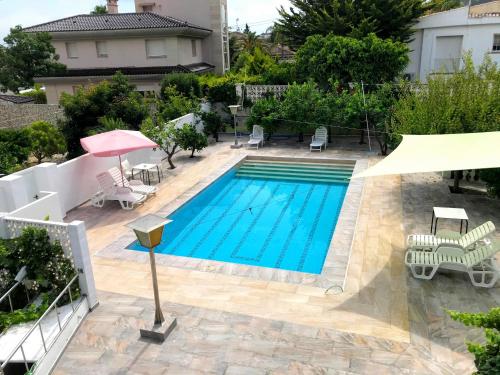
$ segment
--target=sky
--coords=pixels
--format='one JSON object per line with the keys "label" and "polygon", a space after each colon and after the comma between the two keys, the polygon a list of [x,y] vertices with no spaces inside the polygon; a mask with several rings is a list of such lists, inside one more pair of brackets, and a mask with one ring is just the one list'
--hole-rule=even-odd
{"label": "sky", "polygon": [[[95,5],[102,5],[107,2],[104,0],[0,0],[0,42],[8,33],[10,28],[19,24],[25,27],[54,20],[72,15],[89,13],[93,9]],[[234,30],[238,24],[243,30],[245,23],[248,23],[251,29],[260,33],[265,31],[267,27],[271,26],[278,15],[276,10],[280,5],[289,6],[289,0],[228,0],[229,24]],[[119,0],[119,12],[134,12],[134,0]]]}

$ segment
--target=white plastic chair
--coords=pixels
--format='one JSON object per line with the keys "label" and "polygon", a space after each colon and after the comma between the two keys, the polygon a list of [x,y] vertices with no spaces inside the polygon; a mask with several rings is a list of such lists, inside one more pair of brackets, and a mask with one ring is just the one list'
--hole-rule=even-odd
{"label": "white plastic chair", "polygon": [[114,179],[109,172],[104,172],[96,176],[102,191],[97,192],[92,198],[92,205],[99,208],[103,207],[105,201],[118,201],[124,210],[132,210],[137,205],[144,202],[147,196],[133,192],[130,188],[120,186],[116,186]]}
{"label": "white plastic chair", "polygon": [[121,172],[117,167],[113,167],[108,171],[112,177],[116,186],[122,186],[128,188],[133,192],[148,196],[152,195],[157,193],[157,187],[145,185],[142,181],[138,180],[127,180],[126,178],[122,178]]}
{"label": "white plastic chair", "polygon": [[312,141],[310,145],[310,151],[318,150],[321,152],[323,148],[326,150],[328,142],[328,132],[326,128],[324,127],[320,127],[318,128],[317,128],[314,136],[312,137]]}
{"label": "white plastic chair", "polygon": [[264,131],[262,127],[258,125],[254,125],[252,134],[250,134],[250,139],[248,142],[248,147],[251,148],[255,148],[259,149],[260,146],[264,147]]}

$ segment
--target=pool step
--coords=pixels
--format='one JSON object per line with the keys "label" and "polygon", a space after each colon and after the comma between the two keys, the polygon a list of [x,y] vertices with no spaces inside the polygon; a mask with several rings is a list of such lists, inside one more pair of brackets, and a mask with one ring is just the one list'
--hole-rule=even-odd
{"label": "pool step", "polygon": [[237,172],[237,176],[249,178],[259,178],[266,179],[315,182],[330,183],[348,183],[352,173],[353,167],[348,165],[307,164],[303,163],[298,164],[294,163],[278,162],[265,162],[247,161],[240,166]]}
{"label": "pool step", "polygon": [[244,165],[238,170],[241,172],[254,172],[258,173],[281,174],[296,173],[315,176],[313,175],[338,176],[345,177],[349,178],[352,174],[352,171],[339,170],[329,169],[308,169],[288,167],[289,168],[274,168],[255,166],[248,166]]}
{"label": "pool step", "polygon": [[247,161],[242,165],[248,166],[279,167],[289,168],[290,167],[298,168],[319,169],[329,169],[344,170],[348,170],[352,171],[354,167],[352,164],[337,163],[331,164],[317,163],[311,164],[313,163],[296,163],[282,162],[278,162],[262,161],[264,162],[256,161]]}

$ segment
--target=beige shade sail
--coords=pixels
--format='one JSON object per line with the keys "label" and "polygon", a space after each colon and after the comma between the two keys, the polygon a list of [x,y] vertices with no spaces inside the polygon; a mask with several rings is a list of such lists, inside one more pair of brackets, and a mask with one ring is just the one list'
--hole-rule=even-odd
{"label": "beige shade sail", "polygon": [[388,175],[462,170],[477,169],[500,168],[500,131],[494,132],[434,135],[404,135],[401,143],[390,155],[374,166],[352,177],[357,178]]}

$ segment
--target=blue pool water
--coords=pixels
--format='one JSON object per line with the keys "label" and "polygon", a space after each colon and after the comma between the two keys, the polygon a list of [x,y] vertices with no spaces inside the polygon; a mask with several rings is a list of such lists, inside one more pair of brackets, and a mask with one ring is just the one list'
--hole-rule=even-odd
{"label": "blue pool water", "polygon": [[[166,226],[162,242],[155,252],[159,253],[281,269],[317,274],[321,272],[346,192],[348,184],[344,182],[323,182],[294,180],[293,178],[281,179],[280,173],[269,178],[251,176],[237,176],[238,170],[233,169],[220,178],[168,217],[174,221]],[[129,247],[133,250],[147,251],[135,242]]]}

